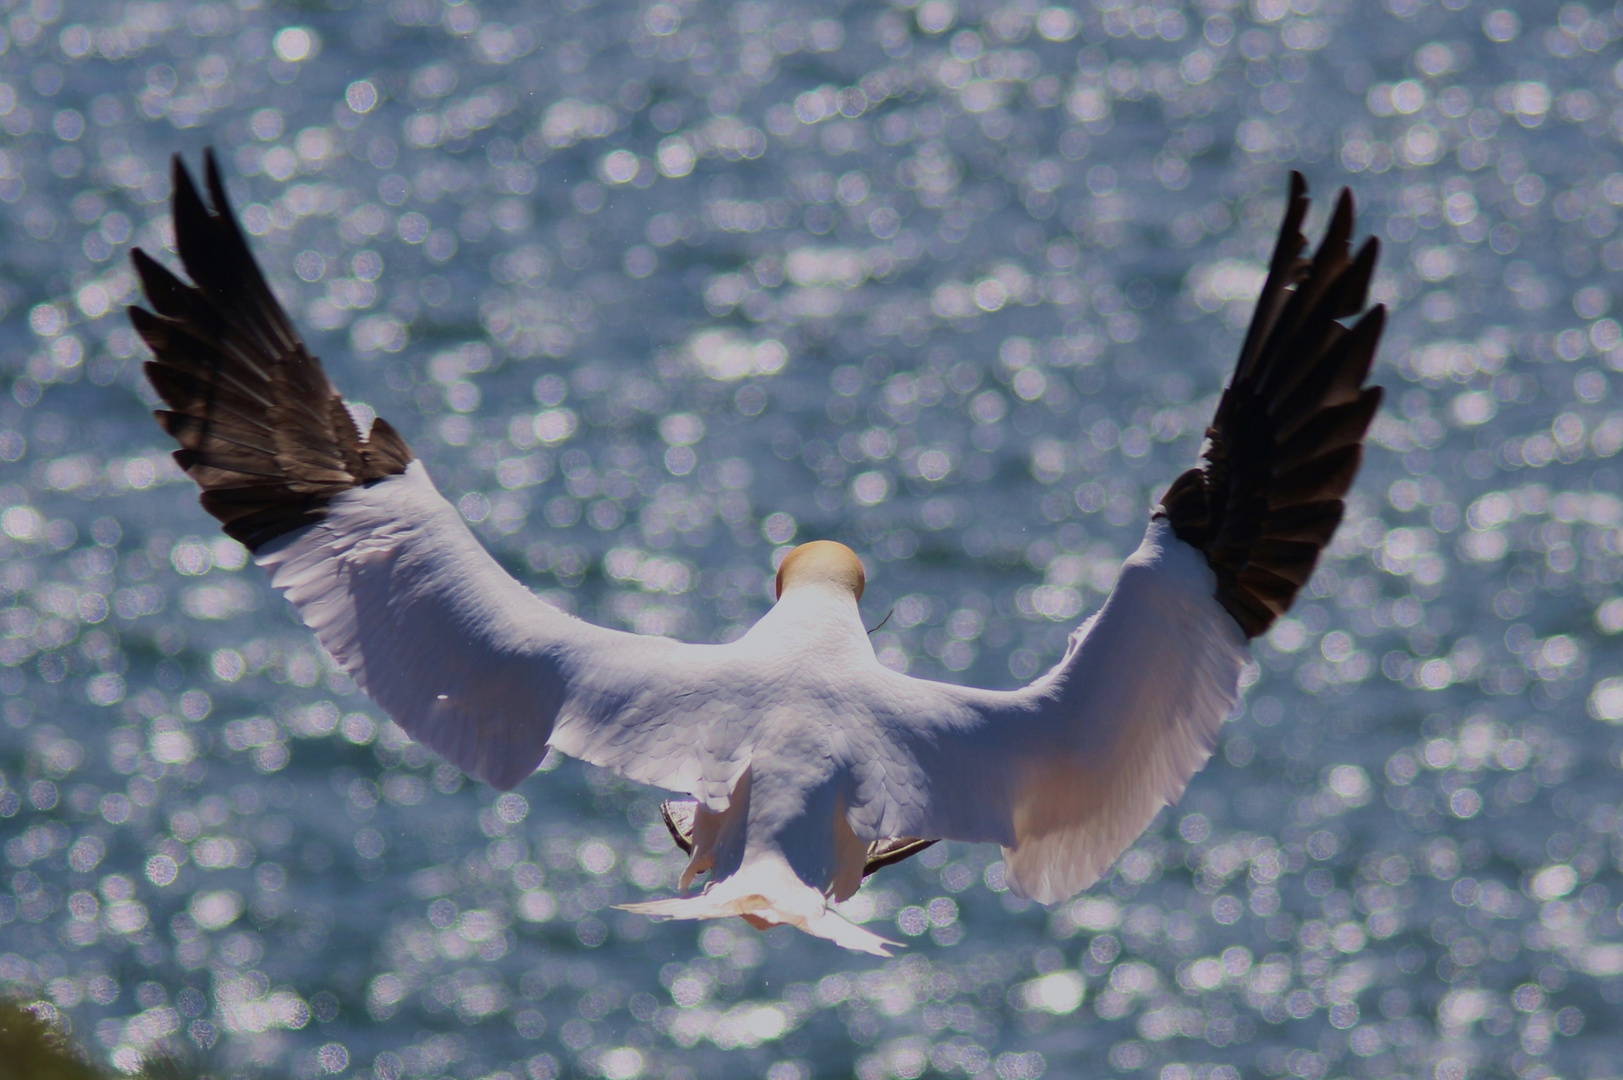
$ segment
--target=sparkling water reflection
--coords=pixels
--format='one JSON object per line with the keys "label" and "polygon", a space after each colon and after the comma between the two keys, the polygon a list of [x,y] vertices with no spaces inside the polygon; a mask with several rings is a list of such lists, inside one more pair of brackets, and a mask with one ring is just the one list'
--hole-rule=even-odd
{"label": "sparkling water reflection", "polygon": [[[1609,392],[1623,366],[1619,15],[1575,3],[1490,10],[1463,0],[1399,0],[1358,8],[1317,0],[878,5],[360,2],[310,5],[7,3],[0,38],[0,345],[9,396],[0,400],[1,981],[53,1004],[94,1051],[125,1067],[157,1043],[193,1043],[238,1072],[400,1078],[951,1076],[1321,1077],[1610,1075],[1622,1055],[1623,933],[1618,914],[1623,508],[1615,466],[1623,425]],[[507,567],[559,605],[610,625],[711,641],[733,638],[767,607],[773,555],[797,539],[837,536],[865,555],[880,657],[915,674],[1008,686],[1053,662],[1069,627],[1101,600],[1159,490],[1190,460],[1244,328],[1292,166],[1308,173],[1322,206],[1346,182],[1387,249],[1374,291],[1395,313],[1377,374],[1391,392],[1346,523],[1302,604],[1259,645],[1245,704],[1208,769],[1096,890],[1050,912],[1012,899],[993,850],[945,844],[879,876],[848,908],[911,944],[899,960],[855,959],[786,930],[652,924],[610,906],[670,890],[679,867],[650,793],[555,759],[519,792],[497,797],[411,743],[362,698],[206,518],[166,456],[122,306],[135,298],[129,248],[168,249],[168,155],[218,146],[256,250],[358,414],[387,413]]]}

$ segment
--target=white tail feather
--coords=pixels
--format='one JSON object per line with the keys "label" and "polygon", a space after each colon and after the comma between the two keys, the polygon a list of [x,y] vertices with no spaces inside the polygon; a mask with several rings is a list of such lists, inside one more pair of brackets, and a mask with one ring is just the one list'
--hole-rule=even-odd
{"label": "white tail feather", "polygon": [[759,928],[775,925],[790,925],[851,950],[889,958],[888,948],[901,945],[859,927],[829,909],[824,894],[802,882],[781,858],[765,857],[755,859],[732,876],[708,886],[705,891],[696,896],[618,905],[623,910],[659,918],[691,920],[742,917]]}

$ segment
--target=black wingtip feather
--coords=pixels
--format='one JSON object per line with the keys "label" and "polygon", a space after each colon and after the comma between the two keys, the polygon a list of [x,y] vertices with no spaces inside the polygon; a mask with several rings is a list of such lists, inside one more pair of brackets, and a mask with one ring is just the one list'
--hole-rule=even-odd
{"label": "black wingtip feather", "polygon": [[[212,147],[206,147],[203,153],[205,180],[210,192],[211,199],[217,210],[223,213],[229,202],[216,156]],[[235,221],[227,217],[234,229]]]}
{"label": "black wingtip feather", "polygon": [[1279,444],[1276,462],[1276,472],[1292,468],[1327,452],[1362,441],[1382,398],[1379,386],[1365,389],[1356,401],[1321,410],[1313,419],[1312,423]]}
{"label": "black wingtip feather", "polygon": [[202,488],[201,502],[230,535],[252,548],[321,519],[331,498],[344,490],[403,472],[414,458],[404,440],[381,418],[374,425],[372,439],[364,440],[317,359],[309,354],[265,280],[234,217],[216,157],[210,149],[204,155],[204,183],[212,208],[207,205],[179,154],[173,160],[172,212],[179,260],[194,284],[187,284],[141,250],[131,252],[151,310],[131,306],[130,320],[157,357],[144,367],[154,388],[170,408],[158,411],[158,421],[181,445],[174,459]]}
{"label": "black wingtip feather", "polygon": [[1252,376],[1265,342],[1289,297],[1288,288],[1296,283],[1306,266],[1299,254],[1307,242],[1301,228],[1309,207],[1305,177],[1299,172],[1293,171],[1290,176],[1290,189],[1284,218],[1270,262],[1269,271],[1241,352],[1236,376]]}
{"label": "black wingtip feather", "polygon": [[1296,540],[1312,543],[1321,548],[1329,543],[1344,514],[1344,505],[1339,499],[1271,509],[1263,519],[1259,531],[1261,539]]}
{"label": "black wingtip feather", "polygon": [[1369,237],[1359,248],[1354,258],[1353,266],[1345,275],[1341,306],[1335,313],[1335,318],[1346,318],[1359,314],[1367,302],[1368,291],[1380,250],[1379,238]]}
{"label": "black wingtip feather", "polygon": [[179,319],[194,305],[189,303],[191,290],[166,268],[151,258],[144,250],[138,248],[131,251],[131,256],[146,297],[158,314]]}
{"label": "black wingtip feather", "polygon": [[1180,538],[1204,552],[1217,577],[1217,597],[1249,637],[1263,633],[1291,604],[1344,515],[1343,499],[1361,464],[1363,439],[1382,397],[1380,387],[1364,387],[1384,325],[1385,309],[1377,304],[1348,329],[1337,322],[1363,311],[1380,246],[1373,237],[1351,254],[1355,206],[1350,190],[1340,192],[1322,243],[1310,260],[1300,257],[1306,242],[1300,231],[1307,209],[1305,178],[1293,171],[1284,216],[1267,277],[1233,377],[1218,406],[1201,466],[1182,474],[1168,490],[1159,510]]}

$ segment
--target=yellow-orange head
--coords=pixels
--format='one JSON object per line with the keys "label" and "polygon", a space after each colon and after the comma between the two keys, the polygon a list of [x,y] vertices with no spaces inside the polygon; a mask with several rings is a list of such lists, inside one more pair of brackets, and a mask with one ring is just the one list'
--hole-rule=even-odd
{"label": "yellow-orange head", "polygon": [[818,540],[797,546],[785,557],[778,570],[776,582],[777,595],[781,598],[787,590],[803,585],[817,584],[850,592],[859,601],[865,588],[865,575],[860,558],[846,545],[834,541]]}

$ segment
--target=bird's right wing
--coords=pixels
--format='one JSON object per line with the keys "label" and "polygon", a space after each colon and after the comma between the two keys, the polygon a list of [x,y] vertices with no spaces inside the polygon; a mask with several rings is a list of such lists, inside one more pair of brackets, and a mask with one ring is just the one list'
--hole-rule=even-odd
{"label": "bird's right wing", "polygon": [[1244,634],[1214,596],[1216,579],[1203,557],[1156,519],[1139,549],[1125,562],[1114,588],[1098,613],[1072,634],[1065,655],[1051,671],[1020,691],[993,692],[886,673],[877,680],[881,733],[856,767],[851,816],[858,837],[915,836],[1001,844],[1010,885],[1018,894],[1051,904],[1092,885],[1165,805],[1175,802],[1216,746],[1218,731],[1236,701],[1239,675],[1247,658]]}
{"label": "bird's right wing", "polygon": [[1175,481],[1101,610],[1072,636],[1066,655],[1052,671],[1021,691],[996,693],[890,676],[883,679],[884,732],[859,770],[853,820],[860,837],[915,836],[1000,842],[1013,888],[1049,903],[1090,886],[1165,806],[1176,801],[1215,747],[1219,728],[1235,700],[1247,643],[1288,608],[1342,518],[1343,500],[1361,462],[1362,440],[1382,393],[1365,385],[1384,318],[1378,305],[1348,329],[1337,322],[1362,310],[1377,250],[1373,240],[1351,256],[1352,200],[1344,192],[1314,259],[1302,260],[1305,183],[1295,174],[1274,258],[1235,372],[1208,431],[1201,464]]}
{"label": "bird's right wing", "polygon": [[380,418],[363,439],[348,409],[272,294],[228,209],[219,172],[210,154],[205,175],[215,209],[208,210],[177,158],[174,179],[174,222],[180,258],[195,284],[184,283],[137,249],[133,257],[154,312],[132,307],[130,317],[156,356],[145,369],[167,408],[156,415],[180,446],[175,460],[201,486],[203,506],[253,552],[333,657],[407,732],[468,772],[500,788],[511,788],[536,768],[549,744],[633,780],[723,801],[747,751],[750,711],[724,677],[723,649],[593,627],[541,601],[500,568],[434,486],[402,438]]}
{"label": "bird's right wing", "polygon": [[1380,245],[1372,236],[1352,255],[1353,200],[1343,189],[1323,241],[1311,260],[1300,257],[1307,242],[1300,230],[1308,208],[1305,179],[1293,171],[1289,201],[1268,272],[1235,372],[1207,431],[1201,464],[1179,476],[1163,497],[1160,510],[1179,538],[1204,553],[1217,577],[1217,598],[1251,638],[1260,635],[1290,606],[1343,517],[1345,496],[1362,462],[1363,438],[1384,394],[1379,386],[1364,387],[1385,322],[1385,308],[1377,303],[1348,329],[1337,321],[1362,313]]}

